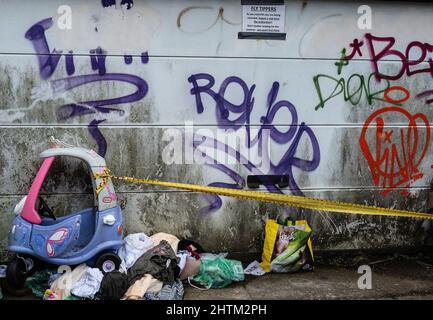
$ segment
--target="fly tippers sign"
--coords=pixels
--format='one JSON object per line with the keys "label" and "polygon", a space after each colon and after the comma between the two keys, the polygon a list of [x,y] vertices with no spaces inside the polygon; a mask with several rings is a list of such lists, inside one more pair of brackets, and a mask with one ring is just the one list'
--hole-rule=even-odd
{"label": "fly tippers sign", "polygon": [[286,36],[285,32],[285,8],[284,1],[242,1],[242,32],[239,32],[238,37],[240,39],[268,39],[285,40]]}

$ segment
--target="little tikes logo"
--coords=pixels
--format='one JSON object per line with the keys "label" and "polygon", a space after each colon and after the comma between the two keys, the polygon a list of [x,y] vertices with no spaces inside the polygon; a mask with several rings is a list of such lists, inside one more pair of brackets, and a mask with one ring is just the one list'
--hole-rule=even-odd
{"label": "little tikes logo", "polygon": [[103,197],[103,201],[102,199],[103,203],[104,203],[108,204],[112,202],[112,198],[110,197]]}

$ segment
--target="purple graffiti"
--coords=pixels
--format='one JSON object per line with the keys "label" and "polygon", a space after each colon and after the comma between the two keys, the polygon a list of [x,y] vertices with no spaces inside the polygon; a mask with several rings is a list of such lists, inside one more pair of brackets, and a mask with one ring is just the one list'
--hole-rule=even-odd
{"label": "purple graffiti", "polygon": [[[211,89],[215,83],[214,78],[208,74],[201,73],[201,74],[192,75],[187,79],[194,86],[190,91],[190,93],[195,96],[197,111],[198,113],[202,113],[204,109],[203,103],[201,97],[201,93],[206,93],[214,99],[216,103],[216,116],[219,126],[225,126],[236,125],[245,123],[248,137],[248,147],[250,147],[250,133],[249,129],[250,119],[250,114],[254,104],[254,100],[252,96],[255,88],[254,84],[250,89],[243,80],[237,77],[229,77],[224,80],[220,87],[218,93]],[[234,104],[224,98],[227,87],[232,84],[237,85],[242,89],[244,97],[243,102],[239,105]],[[238,114],[240,115],[234,120],[229,120],[229,116],[230,112]],[[204,80],[208,81],[205,85],[199,86],[198,81]]]}
{"label": "purple graffiti", "polygon": [[38,59],[40,74],[41,78],[45,80],[49,78],[54,72],[61,57],[62,51],[58,51],[54,48],[52,53],[50,52],[47,40],[45,36],[45,31],[52,27],[53,23],[53,18],[48,18],[38,22],[31,27],[29,29],[25,34],[25,38],[31,41],[33,45],[34,49],[38,55]]}
{"label": "purple graffiti", "polygon": [[134,85],[138,88],[134,93],[127,95],[110,99],[80,102],[76,104],[68,104],[60,107],[61,110],[68,109],[72,109],[72,111],[67,118],[86,114],[99,112],[104,113],[108,113],[112,111],[117,111],[122,112],[122,110],[111,108],[105,108],[106,105],[113,105],[134,102],[140,100],[146,96],[148,89],[147,83],[141,78],[134,75],[114,73],[108,73],[101,76],[93,74],[64,78],[52,81],[53,86],[61,88],[65,91],[71,90],[71,89],[94,82],[107,81],[126,82]]}
{"label": "purple graffiti", "polygon": [[[277,100],[280,85],[275,81],[268,93],[266,114],[260,118],[261,125],[257,135],[252,140],[250,134],[250,116],[254,106],[254,94],[255,84],[250,87],[239,77],[228,77],[222,83],[218,91],[214,91],[215,79],[211,74],[200,73],[192,75],[187,79],[192,85],[191,94],[195,96],[196,109],[199,114],[204,112],[205,107],[201,96],[205,94],[211,97],[215,103],[215,114],[219,128],[237,130],[245,126],[247,134],[247,147],[250,148],[257,144],[260,148],[263,137],[262,133],[265,128],[270,130],[270,140],[281,145],[287,145],[287,149],[281,158],[277,163],[270,161],[270,167],[268,172],[263,172],[255,165],[238,152],[227,145],[214,139],[204,139],[204,142],[194,142],[194,149],[203,144],[226,154],[235,154],[236,159],[252,174],[267,175],[276,174],[289,176],[289,190],[296,195],[304,195],[293,177],[293,167],[309,172],[315,170],[320,162],[320,150],[318,142],[313,130],[304,123],[298,124],[298,118],[296,108],[287,100]],[[208,165],[222,172],[233,180],[233,184],[218,182],[211,183],[210,186],[216,186],[234,188],[244,188],[245,180],[239,174],[220,163],[208,164]],[[291,123],[288,130],[284,132],[280,131],[273,123],[277,112],[285,108],[291,115]],[[242,90],[244,99],[239,105],[234,104],[225,98],[225,92],[229,85],[237,86]],[[295,156],[302,137],[307,138],[311,146],[312,154],[311,160],[302,159]],[[223,205],[220,196],[207,195],[206,199],[209,205],[201,209],[202,214],[216,211]],[[268,192],[284,193],[279,187],[272,185],[265,185]],[[236,118],[232,120],[228,119],[231,114],[236,114]]]}
{"label": "purple graffiti", "polygon": [[[135,92],[124,96],[101,100],[83,101],[76,103],[61,105],[57,111],[58,119],[65,120],[73,117],[96,113],[105,113],[116,112],[123,116],[124,110],[108,106],[137,102],[145,97],[148,91],[148,85],[146,81],[140,77],[134,75],[121,73],[107,73],[106,66],[106,58],[107,54],[100,46],[95,49],[90,50],[90,63],[91,69],[97,73],[74,76],[75,70],[73,51],[64,54],[67,77],[50,81],[55,93],[62,93],[81,86],[96,82],[110,81],[128,83],[136,87]],[[34,49],[37,54],[41,79],[49,79],[53,74],[62,56],[62,52],[55,49],[51,52],[46,38],[45,31],[52,27],[53,23],[52,18],[47,18],[35,24],[26,32],[25,37],[32,42]],[[93,119],[88,127],[89,132],[98,144],[98,153],[104,157],[107,149],[107,142],[98,127],[105,119],[99,120]],[[149,58],[147,52],[143,52],[141,58],[142,63],[148,63]],[[125,64],[132,64],[132,56],[125,56]]]}
{"label": "purple graffiti", "polygon": [[124,55],[124,58],[125,64],[131,64],[133,60],[132,56],[130,55]]}
{"label": "purple graffiti", "polygon": [[92,70],[98,70],[99,75],[103,76],[106,72],[105,59],[106,61],[106,53],[102,48],[98,47],[98,48],[90,50],[90,54],[91,66]]}
{"label": "purple graffiti", "polygon": [[134,0],[122,0],[121,3],[121,5],[126,5],[126,6],[128,10],[132,8],[134,4],[133,1]]}
{"label": "purple graffiti", "polygon": [[98,126],[100,123],[105,121],[105,119],[103,120],[94,120],[89,124],[88,129],[92,137],[94,138],[98,145],[98,153],[100,154],[104,154],[105,156],[107,149],[107,142],[105,138],[101,132]]}
{"label": "purple graffiti", "polygon": [[145,53],[144,51],[141,55],[141,61],[143,64],[147,64],[149,62],[149,58],[147,50]]}
{"label": "purple graffiti", "polygon": [[[116,4],[116,0],[101,0],[101,3],[104,8],[105,8],[117,5]],[[121,0],[120,6],[125,5],[128,10],[132,8],[134,4],[133,1],[134,0]]]}
{"label": "purple graffiti", "polygon": [[101,3],[103,7],[108,7],[117,5],[116,4],[116,0],[101,0]]}
{"label": "purple graffiti", "polygon": [[69,51],[69,53],[65,55],[65,62],[67,74],[69,76],[73,75],[75,72],[75,67],[73,59],[73,52],[71,51]]}

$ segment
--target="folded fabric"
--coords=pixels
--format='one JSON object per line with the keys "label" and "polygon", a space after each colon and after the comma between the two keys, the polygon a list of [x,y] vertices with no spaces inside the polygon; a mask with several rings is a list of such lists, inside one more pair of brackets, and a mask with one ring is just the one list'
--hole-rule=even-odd
{"label": "folded fabric", "polygon": [[51,284],[50,288],[52,292],[56,293],[59,299],[63,299],[71,295],[71,290],[75,283],[79,281],[82,275],[90,268],[84,263],[74,268],[72,271],[68,271],[64,273]]}
{"label": "folded fabric", "polygon": [[122,299],[127,300],[135,300],[142,299],[144,295],[148,292],[158,292],[163,288],[163,283],[155,278],[151,274],[146,274],[140,279],[135,281],[133,285],[129,287],[125,295]]}
{"label": "folded fabric", "polygon": [[128,285],[133,285],[135,281],[141,278],[146,274],[149,274],[166,284],[172,284],[179,273],[179,267],[177,266],[178,260],[175,253],[170,245],[166,240],[162,240],[159,244],[142,255],[128,271]]}
{"label": "folded fabric", "polygon": [[176,255],[179,259],[179,261],[178,265],[180,269],[180,273],[184,268],[186,263],[187,258],[191,256],[191,254],[187,251],[181,251],[176,254]]}
{"label": "folded fabric", "polygon": [[105,274],[103,278],[101,283],[99,292],[94,296],[98,299],[107,300],[118,300],[122,298],[126,292],[128,288],[127,276],[116,270]]}
{"label": "folded fabric", "polygon": [[99,291],[100,287],[103,277],[103,273],[97,268],[89,268],[83,275],[77,283],[73,286],[71,291],[73,295],[80,297],[87,298],[93,298],[95,294]]}
{"label": "folded fabric", "polygon": [[177,252],[178,250],[178,244],[180,240],[175,236],[173,235],[161,232],[155,234],[150,237],[154,244],[158,244],[163,240],[167,241],[171,246],[174,252]]}
{"label": "folded fabric", "polygon": [[184,288],[182,282],[178,279],[176,282],[171,285],[164,285],[160,291],[156,293],[146,293],[144,297],[145,297],[146,300],[182,300],[184,293]]}
{"label": "folded fabric", "polygon": [[129,268],[133,265],[140,256],[150,249],[155,246],[155,244],[152,239],[143,233],[136,233],[128,235],[124,238],[122,247],[119,249],[118,254],[122,261],[120,267],[120,271],[126,273]]}

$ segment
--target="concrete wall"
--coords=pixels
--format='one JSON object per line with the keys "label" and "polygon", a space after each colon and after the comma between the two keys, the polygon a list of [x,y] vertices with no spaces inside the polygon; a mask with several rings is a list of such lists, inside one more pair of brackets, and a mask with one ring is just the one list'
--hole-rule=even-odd
{"label": "concrete wall", "polygon": [[[133,6],[104,6],[111,1],[14,1],[0,0],[0,215],[0,252],[4,255],[14,206],[27,191],[40,162],[37,155],[47,147],[46,140],[52,135],[69,143],[93,148],[105,156],[109,166],[115,174],[191,183],[219,185],[243,188],[248,174],[284,174],[290,177],[290,187],[271,191],[425,212],[433,160],[430,131],[433,110],[429,104],[431,85],[433,6],[427,4],[382,2],[286,1],[286,40],[238,40],[242,17],[240,1],[134,1]],[[425,244],[427,222],[408,219],[335,214],[227,198],[208,198],[198,194],[145,186],[127,185],[114,182],[122,204],[128,232],[168,232],[195,239],[211,250],[251,253],[261,252],[265,218],[285,214],[308,219],[314,231],[314,247],[320,249],[382,248],[417,246]],[[44,187],[43,194],[56,213],[60,215],[93,203],[83,165],[66,158],[56,163],[52,171],[53,177]],[[226,154],[223,148],[202,145],[194,147],[184,136],[186,121],[199,136],[216,137],[218,130],[230,128],[242,137],[241,151],[257,159],[259,142],[268,141],[272,166],[249,165],[228,155],[230,163],[184,164],[194,154],[198,161],[202,150],[212,160]],[[385,101],[384,92],[389,86],[402,86],[410,92],[410,98],[402,104]],[[372,29],[359,29],[358,6],[368,4],[372,10]],[[175,145],[183,152],[183,163],[167,164],[164,158]],[[72,8],[72,28],[68,29],[65,13],[58,10],[63,4]],[[389,95],[394,101],[404,95],[395,91]],[[264,139],[266,129],[271,129],[269,140]],[[349,62],[341,60],[343,48]],[[383,129],[375,127],[383,119]]]}

